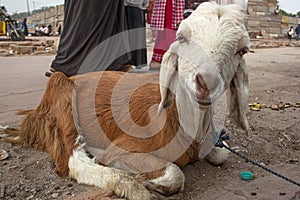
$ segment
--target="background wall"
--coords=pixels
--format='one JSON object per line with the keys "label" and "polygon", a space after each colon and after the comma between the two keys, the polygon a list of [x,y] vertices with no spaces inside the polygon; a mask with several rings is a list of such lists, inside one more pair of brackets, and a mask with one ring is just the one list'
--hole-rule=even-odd
{"label": "background wall", "polygon": [[[265,38],[277,38],[284,37],[289,27],[293,25],[295,28],[300,22],[300,18],[294,17],[283,16],[280,14],[275,14],[274,10],[277,4],[275,0],[215,0],[219,3],[224,4],[236,3],[245,8],[244,10],[245,14],[245,19],[246,27],[251,37],[255,37],[259,35]],[[32,15],[27,18],[28,23],[49,26],[47,25],[51,24],[55,33],[59,25],[61,25],[63,29],[64,5],[59,5],[44,12]],[[200,2],[205,1],[199,1]]]}

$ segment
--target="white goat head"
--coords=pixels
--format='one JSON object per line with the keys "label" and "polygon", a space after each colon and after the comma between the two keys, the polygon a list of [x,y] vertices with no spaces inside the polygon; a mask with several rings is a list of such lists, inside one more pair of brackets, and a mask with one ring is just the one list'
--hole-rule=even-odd
{"label": "white goat head", "polygon": [[[246,67],[243,56],[249,50],[249,37],[245,27],[242,13],[237,5],[233,5],[221,6],[213,2],[207,2],[201,4],[188,18],[182,21],[177,32],[177,41],[174,42],[164,56],[160,76],[160,82],[161,102],[159,108],[159,112],[171,106],[175,99],[176,94],[176,104],[184,104],[196,106],[202,110],[206,108],[210,108],[212,103],[222,94],[228,89],[227,100],[231,121],[240,127],[247,131],[248,129],[248,122],[246,117],[246,113],[248,97],[248,76]],[[184,101],[190,102],[182,102],[182,96],[185,96]]]}

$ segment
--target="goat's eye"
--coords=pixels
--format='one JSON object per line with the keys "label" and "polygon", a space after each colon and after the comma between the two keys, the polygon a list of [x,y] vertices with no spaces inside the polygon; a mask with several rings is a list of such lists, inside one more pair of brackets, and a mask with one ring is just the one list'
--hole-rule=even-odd
{"label": "goat's eye", "polygon": [[241,50],[237,52],[241,57],[247,53],[248,53],[249,50],[248,47],[245,47],[241,49]]}
{"label": "goat's eye", "polygon": [[187,40],[183,34],[179,33],[177,36],[177,40],[181,43],[187,42]]}

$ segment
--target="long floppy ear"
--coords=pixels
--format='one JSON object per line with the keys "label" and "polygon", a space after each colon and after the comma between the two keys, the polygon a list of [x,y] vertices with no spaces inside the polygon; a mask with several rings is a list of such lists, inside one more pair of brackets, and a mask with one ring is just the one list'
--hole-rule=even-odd
{"label": "long floppy ear", "polygon": [[161,101],[159,105],[158,112],[158,116],[162,111],[164,109],[172,106],[175,98],[175,94],[174,94],[176,83],[177,76],[178,58],[177,52],[179,44],[179,42],[175,41],[170,47],[168,51],[164,54],[160,71],[160,76],[159,80],[160,86]]}
{"label": "long floppy ear", "polygon": [[229,117],[232,122],[239,127],[243,129],[247,132],[249,128],[249,126],[246,114],[247,110],[248,103],[249,89],[249,85],[248,74],[246,66],[244,59],[242,59],[233,78],[227,91],[227,102],[229,113]]}

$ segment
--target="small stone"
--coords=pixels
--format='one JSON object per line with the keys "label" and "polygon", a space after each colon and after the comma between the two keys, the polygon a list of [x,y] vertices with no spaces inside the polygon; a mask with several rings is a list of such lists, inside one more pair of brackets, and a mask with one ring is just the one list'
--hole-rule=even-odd
{"label": "small stone", "polygon": [[0,161],[7,159],[9,156],[9,154],[4,150],[0,150]]}
{"label": "small stone", "polygon": [[293,158],[289,160],[289,163],[294,164],[298,162],[298,159],[297,158]]}
{"label": "small stone", "polygon": [[4,198],[5,192],[5,186],[4,185],[0,185],[0,198]]}
{"label": "small stone", "polygon": [[68,196],[72,194],[70,191],[66,191],[68,192],[64,192],[62,196]]}
{"label": "small stone", "polygon": [[30,196],[25,199],[28,200],[35,198],[34,197],[34,195],[30,195]]}
{"label": "small stone", "polygon": [[67,187],[68,186],[69,187],[73,187],[73,184],[72,183],[68,183]]}
{"label": "small stone", "polygon": [[33,51],[33,47],[31,46],[13,46],[11,47],[14,53],[17,54],[31,54]]}
{"label": "small stone", "polygon": [[53,198],[56,198],[60,195],[58,193],[54,193],[50,196]]}
{"label": "small stone", "polygon": [[261,161],[260,165],[265,166],[266,166],[266,164],[262,162]]}
{"label": "small stone", "polygon": [[295,200],[300,199],[300,191],[296,192],[295,193],[295,194],[292,198],[291,200]]}
{"label": "small stone", "polygon": [[248,141],[243,141],[242,144],[243,147],[247,147],[249,143]]}
{"label": "small stone", "polygon": [[271,109],[274,110],[279,110],[279,107],[277,105],[273,104],[272,106],[271,104]]}

